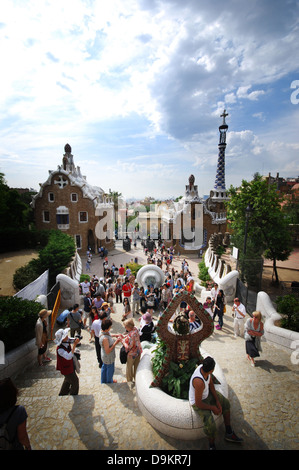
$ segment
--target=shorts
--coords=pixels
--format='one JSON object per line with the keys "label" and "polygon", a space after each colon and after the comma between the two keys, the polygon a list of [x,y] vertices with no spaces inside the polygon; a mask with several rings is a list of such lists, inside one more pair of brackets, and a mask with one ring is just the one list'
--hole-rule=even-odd
{"label": "shorts", "polygon": [[[203,421],[204,426],[203,430],[207,437],[213,439],[216,437],[217,429],[215,421],[212,412],[209,410],[200,409],[194,404],[192,406],[197,413],[199,414]],[[216,391],[218,398],[222,408],[222,415],[225,415],[230,409],[230,403],[228,399],[223,396],[220,392]],[[202,401],[209,405],[216,405],[215,399],[211,393],[209,393],[208,397]]]}

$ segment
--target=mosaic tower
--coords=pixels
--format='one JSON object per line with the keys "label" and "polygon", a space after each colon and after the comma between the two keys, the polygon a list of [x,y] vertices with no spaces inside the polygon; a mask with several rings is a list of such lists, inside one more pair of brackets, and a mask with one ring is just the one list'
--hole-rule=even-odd
{"label": "mosaic tower", "polygon": [[214,190],[220,193],[226,193],[225,180],[225,160],[226,138],[226,134],[228,127],[225,120],[226,116],[228,116],[228,112],[227,114],[225,109],[223,113],[220,117],[222,117],[223,121],[219,128],[219,132],[220,134],[218,148],[219,149],[218,156],[218,161],[216,177],[215,181]]}

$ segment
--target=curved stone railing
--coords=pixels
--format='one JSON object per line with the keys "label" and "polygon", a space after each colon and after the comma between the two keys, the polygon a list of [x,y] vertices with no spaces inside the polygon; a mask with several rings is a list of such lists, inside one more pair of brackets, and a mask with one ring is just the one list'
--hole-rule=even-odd
{"label": "curved stone railing", "polygon": [[268,294],[262,291],[260,291],[257,296],[257,300],[256,309],[261,312],[264,320],[264,325],[265,339],[270,342],[279,347],[291,353],[291,355],[294,351],[299,350],[299,333],[286,329],[280,327],[275,325],[275,322],[280,320],[281,316],[275,309]]}
{"label": "curved stone railing", "polygon": [[[211,279],[218,284],[219,288],[223,290],[225,295],[226,301],[229,302],[233,300],[235,296],[237,280],[239,276],[239,272],[236,270],[230,270],[230,268],[224,261],[219,259],[219,257],[215,253],[210,246],[209,246],[205,253],[204,259]],[[210,295],[208,291],[206,291],[206,295]]]}
{"label": "curved stone railing", "polygon": [[[153,376],[151,359],[153,348],[151,350],[147,349],[143,352],[136,374],[136,391],[139,409],[148,422],[158,431],[170,437],[183,440],[194,440],[206,437],[203,430],[203,423],[201,419],[191,406],[188,400],[179,399],[172,397],[164,392],[158,387],[151,387],[154,378]],[[217,362],[213,373],[220,383],[214,386],[219,391],[226,397],[228,397],[228,387],[223,373]],[[218,428],[223,421],[222,415],[214,416],[216,425]],[[209,356],[207,352],[201,349],[201,353],[203,357]]]}

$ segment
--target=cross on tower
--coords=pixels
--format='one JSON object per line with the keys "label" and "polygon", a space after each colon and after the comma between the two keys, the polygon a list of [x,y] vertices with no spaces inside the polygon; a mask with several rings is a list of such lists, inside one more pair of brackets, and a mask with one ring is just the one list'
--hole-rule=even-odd
{"label": "cross on tower", "polygon": [[223,117],[223,125],[225,125],[226,124],[225,119],[227,115],[228,117],[228,112],[227,114],[225,108],[224,111],[222,115],[219,116],[222,117]]}

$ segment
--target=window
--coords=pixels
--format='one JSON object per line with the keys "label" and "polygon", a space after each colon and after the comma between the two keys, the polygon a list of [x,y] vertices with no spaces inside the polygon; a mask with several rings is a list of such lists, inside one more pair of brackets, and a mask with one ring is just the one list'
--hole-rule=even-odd
{"label": "window", "polygon": [[48,223],[50,222],[50,212],[48,211],[43,211],[43,222]]}
{"label": "window", "polygon": [[79,222],[84,223],[88,221],[88,213],[85,211],[80,211],[79,214]]}
{"label": "window", "polygon": [[55,197],[53,192],[49,192],[48,194],[48,198],[49,202],[54,202],[55,198]]}
{"label": "window", "polygon": [[76,193],[71,193],[71,202],[77,202],[78,200],[78,194]]}
{"label": "window", "polygon": [[69,211],[67,207],[63,206],[59,206],[56,210],[56,220],[58,228],[59,229],[68,229],[69,227]]}

